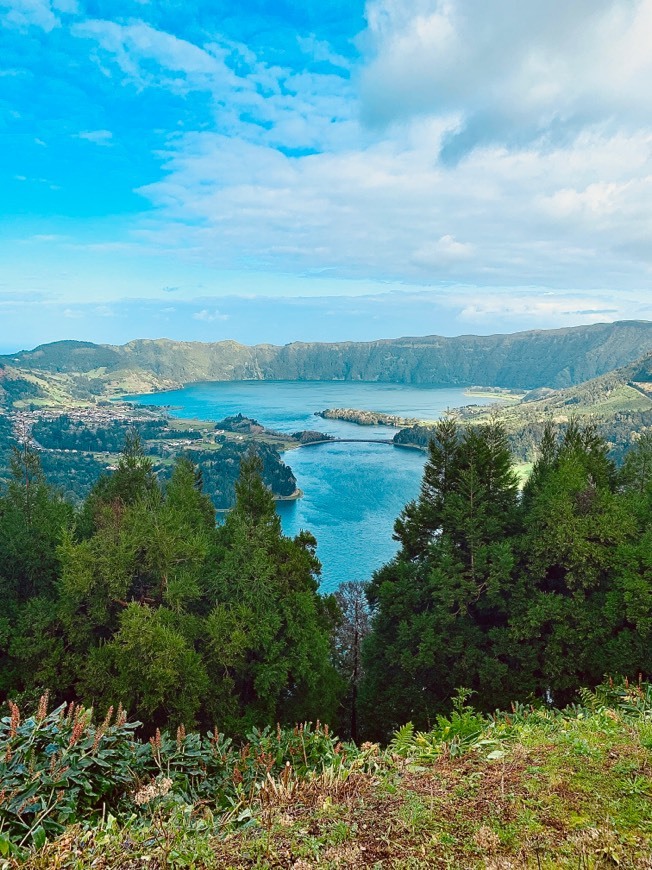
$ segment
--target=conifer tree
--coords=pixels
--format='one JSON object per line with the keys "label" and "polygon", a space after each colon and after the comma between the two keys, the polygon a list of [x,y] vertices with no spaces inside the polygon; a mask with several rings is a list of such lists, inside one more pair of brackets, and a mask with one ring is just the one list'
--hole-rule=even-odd
{"label": "conifer tree", "polygon": [[[214,528],[214,511],[206,496],[199,489],[195,470],[187,460],[179,459],[164,494],[151,474],[149,463],[133,442],[128,446],[118,471],[118,483],[109,480],[95,495],[93,534],[78,540],[68,533],[60,549],[62,571],[58,612],[71,660],[76,660],[74,690],[81,696],[106,706],[121,700],[135,715],[158,725],[175,716],[182,698],[187,724],[191,724],[198,714],[205,684],[203,667],[195,649],[201,629],[198,620],[205,589],[203,584]],[[133,657],[149,643],[149,650],[138,663]],[[197,679],[191,679],[188,663],[193,663]],[[200,687],[189,696],[185,687]]]}
{"label": "conifer tree", "polygon": [[368,591],[373,610],[372,631],[365,647],[365,677],[363,692],[368,721],[380,712],[385,731],[409,719],[424,726],[447,705],[456,687],[463,685],[477,691],[481,703],[487,705],[508,689],[509,663],[496,654],[495,643],[506,630],[514,558],[510,538],[518,527],[518,481],[512,466],[505,431],[498,422],[460,430],[453,420],[443,420],[435,429],[418,501],[408,505],[396,524],[396,535],[402,546],[395,559],[375,574]]}
{"label": "conifer tree", "polygon": [[213,604],[207,619],[206,657],[208,672],[212,682],[211,712],[214,719],[239,733],[250,725],[332,717],[337,701],[338,680],[330,661],[330,638],[336,610],[332,601],[322,598],[317,591],[320,566],[315,554],[316,540],[304,531],[293,539],[283,536],[272,496],[260,478],[261,464],[257,456],[252,455],[242,460],[240,478],[236,487],[236,503],[218,532],[208,593]]}
{"label": "conifer tree", "polygon": [[113,471],[100,477],[87,498],[77,518],[76,528],[78,537],[90,537],[102,522],[101,516],[105,516],[111,511],[119,513],[126,506],[131,505],[148,497],[158,497],[160,491],[152,461],[144,452],[139,433],[134,429],[127,432],[117,468]]}
{"label": "conifer tree", "polygon": [[630,570],[635,562],[632,544],[637,539],[636,518],[616,489],[616,468],[607,456],[607,444],[598,437],[593,426],[571,421],[559,438],[549,428],[545,451],[534,467],[523,508],[525,529],[520,546],[519,582],[514,591],[510,630],[513,651],[521,676],[520,693],[529,692],[562,704],[572,699],[578,687],[596,685],[605,674],[634,676],[651,665],[643,623],[632,619],[632,601],[627,605],[626,586],[641,593],[639,569]]}
{"label": "conifer tree", "polygon": [[53,677],[53,661],[60,660],[62,653],[54,634],[59,566],[57,551],[62,535],[72,522],[73,510],[61,496],[48,485],[44,478],[38,453],[24,444],[20,449],[14,448],[11,461],[11,477],[6,491],[0,499],[0,697],[6,690],[25,691],[35,686],[49,684]]}

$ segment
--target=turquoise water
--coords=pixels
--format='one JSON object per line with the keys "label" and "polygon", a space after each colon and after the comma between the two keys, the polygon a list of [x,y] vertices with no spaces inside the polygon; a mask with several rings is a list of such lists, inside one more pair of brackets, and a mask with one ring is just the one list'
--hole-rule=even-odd
{"label": "turquoise water", "polygon": [[[331,591],[346,580],[368,580],[372,573],[395,554],[397,545],[392,538],[393,523],[406,502],[418,494],[425,456],[422,452],[383,444],[357,443],[335,443],[305,447],[284,453],[283,458],[291,467],[304,494],[303,499],[277,504],[285,533],[293,535],[303,528],[311,531],[318,540],[318,555],[322,563],[322,590]],[[239,412],[254,418],[267,427],[290,433],[303,429],[323,431],[341,438],[391,438],[397,430],[383,426],[363,426],[319,418],[314,413],[331,406],[378,411],[423,419],[435,419],[450,408],[473,402],[482,403],[490,401],[466,397],[463,390],[422,386],[351,382],[290,382],[248,381],[193,384],[181,390],[129,398],[144,405],[166,405],[174,416],[214,421]]]}

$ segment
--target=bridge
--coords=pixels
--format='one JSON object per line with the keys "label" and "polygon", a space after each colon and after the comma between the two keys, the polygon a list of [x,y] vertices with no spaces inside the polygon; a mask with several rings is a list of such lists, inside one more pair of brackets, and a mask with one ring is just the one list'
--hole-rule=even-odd
{"label": "bridge", "polygon": [[330,438],[321,440],[311,441],[299,444],[298,447],[306,447],[316,445],[339,443],[364,443],[387,444],[391,445],[395,442],[391,439],[365,439],[343,438]]}

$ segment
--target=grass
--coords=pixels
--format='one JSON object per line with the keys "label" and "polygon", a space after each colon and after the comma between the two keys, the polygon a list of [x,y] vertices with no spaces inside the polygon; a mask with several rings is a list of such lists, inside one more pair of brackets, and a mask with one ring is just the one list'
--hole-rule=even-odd
{"label": "grass", "polygon": [[[482,731],[459,741],[440,741],[441,732],[421,736],[406,728],[387,750],[365,744],[358,763],[336,771],[326,768],[303,779],[282,777],[266,781],[255,797],[236,803],[226,814],[208,800],[190,806],[177,799],[154,805],[145,818],[135,815],[117,821],[109,815],[93,826],[75,826],[22,861],[7,859],[2,867],[34,870],[80,868],[214,868],[218,870],[260,868],[394,868],[398,870],[426,870],[430,868],[505,868],[580,868],[652,868],[652,711],[650,705],[633,713],[626,703],[606,705],[595,700],[587,706],[566,711],[522,710],[485,719]],[[457,723],[476,722],[467,706]]]}
{"label": "grass", "polygon": [[523,487],[531,475],[534,462],[522,462],[516,464],[514,468],[519,480],[520,487]]}

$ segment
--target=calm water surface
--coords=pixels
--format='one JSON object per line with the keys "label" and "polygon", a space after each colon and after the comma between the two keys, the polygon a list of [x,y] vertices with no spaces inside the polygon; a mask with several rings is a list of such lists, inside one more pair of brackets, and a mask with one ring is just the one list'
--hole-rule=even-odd
{"label": "calm water surface", "polygon": [[[418,494],[425,456],[422,452],[383,444],[355,443],[333,443],[306,447],[284,453],[283,458],[292,468],[305,497],[294,502],[277,503],[285,534],[293,535],[303,528],[311,531],[318,540],[318,555],[322,563],[322,590],[331,591],[344,581],[369,579],[372,573],[395,554],[398,545],[392,539],[393,523],[406,502]],[[491,400],[465,397],[464,390],[438,387],[352,382],[293,382],[248,381],[193,384],[181,390],[129,398],[144,405],[167,405],[175,417],[217,420],[239,412],[254,418],[267,427],[290,433],[303,429],[319,430],[341,438],[391,438],[397,429],[381,426],[360,426],[346,422],[320,419],[314,413],[326,408],[343,407],[377,411],[424,419],[436,419],[448,409],[472,402],[485,403]]]}

